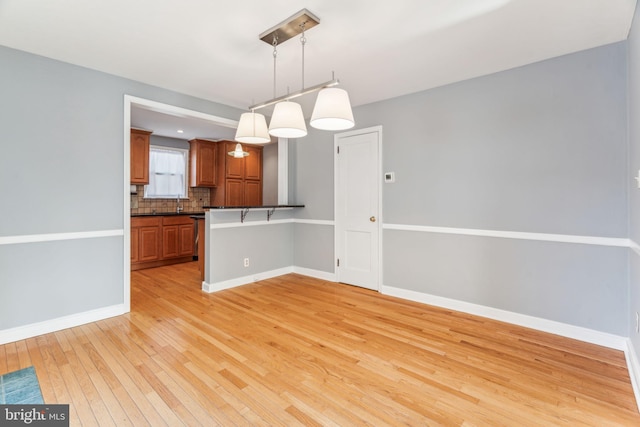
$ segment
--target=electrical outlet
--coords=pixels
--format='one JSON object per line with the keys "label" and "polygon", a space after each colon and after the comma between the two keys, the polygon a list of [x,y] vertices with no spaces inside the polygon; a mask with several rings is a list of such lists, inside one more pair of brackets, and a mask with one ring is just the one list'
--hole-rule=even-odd
{"label": "electrical outlet", "polygon": [[249,262],[249,258],[244,258],[244,267],[249,267],[250,263]]}

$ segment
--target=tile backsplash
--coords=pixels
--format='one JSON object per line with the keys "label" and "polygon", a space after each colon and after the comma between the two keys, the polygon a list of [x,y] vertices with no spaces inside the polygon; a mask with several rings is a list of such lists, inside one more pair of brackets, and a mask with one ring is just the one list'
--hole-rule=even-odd
{"label": "tile backsplash", "polygon": [[[172,212],[176,212],[177,208],[177,203],[176,199],[144,199],[144,185],[136,185],[137,194],[131,194],[131,214],[138,214]],[[203,206],[210,206],[210,188],[193,188],[189,187],[188,194],[189,200],[181,199],[179,203],[184,212],[203,212]]]}

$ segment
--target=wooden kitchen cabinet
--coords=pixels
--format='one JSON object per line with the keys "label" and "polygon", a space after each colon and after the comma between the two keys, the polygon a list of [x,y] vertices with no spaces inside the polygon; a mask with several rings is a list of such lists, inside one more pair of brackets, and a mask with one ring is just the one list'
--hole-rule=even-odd
{"label": "wooden kitchen cabinet", "polygon": [[243,180],[239,179],[227,179],[225,185],[226,194],[225,195],[225,205],[230,206],[240,206],[244,205],[244,185]]}
{"label": "wooden kitchen cabinet", "polygon": [[217,142],[198,139],[189,140],[190,146],[190,187],[216,187],[218,182],[216,172],[218,166],[216,161],[217,155]]}
{"label": "wooden kitchen cabinet", "polygon": [[194,220],[186,215],[175,215],[165,216],[160,215],[156,216],[131,217],[131,270],[136,270],[183,262],[193,261],[194,251]]}
{"label": "wooden kitchen cabinet", "polygon": [[139,228],[134,228],[132,225],[131,230],[131,236],[130,234],[131,244],[130,259],[132,264],[139,262]]}
{"label": "wooden kitchen cabinet", "polygon": [[162,253],[163,259],[169,258],[173,258],[177,257],[179,252],[178,247],[179,233],[177,224],[170,226],[163,226],[162,229],[163,235],[162,233],[163,240],[162,249]]}
{"label": "wooden kitchen cabinet", "polygon": [[212,206],[258,206],[262,205],[263,186],[262,181],[262,155],[263,147],[258,145],[242,144],[244,150],[249,152],[249,156],[242,158],[231,157],[227,153],[235,149],[236,142],[228,141],[220,141],[218,149],[218,187],[211,193]]}
{"label": "wooden kitchen cabinet", "polygon": [[[226,179],[238,179],[242,180],[244,178],[244,174],[245,158],[236,158],[228,155],[229,151],[235,151],[235,143],[228,143],[223,143],[224,147],[224,152],[228,158],[225,158],[224,166],[225,176]],[[243,146],[244,151],[247,151],[244,145]]]}
{"label": "wooden kitchen cabinet", "polygon": [[179,257],[188,257],[192,258],[194,254],[194,220],[187,216],[165,216],[162,221],[163,225],[163,259]]}
{"label": "wooden kitchen cabinet", "polygon": [[195,225],[192,219],[190,224],[180,225],[178,230],[179,232],[179,239],[178,256],[187,256],[193,259],[193,256],[196,255],[195,250]]}
{"label": "wooden kitchen cabinet", "polygon": [[244,196],[244,204],[248,206],[258,206],[262,205],[262,181],[245,180],[243,188]]}
{"label": "wooden kitchen cabinet", "polygon": [[248,145],[244,148],[250,155],[244,158],[244,174],[243,178],[246,180],[258,181],[262,181],[262,155],[263,147],[250,146]]}
{"label": "wooden kitchen cabinet", "polygon": [[132,270],[134,264],[158,261],[161,257],[161,237],[160,232],[161,222],[161,218],[157,217],[137,217],[131,219],[131,254]]}
{"label": "wooden kitchen cabinet", "polygon": [[149,158],[150,136],[152,132],[138,129],[131,129],[130,144],[130,184],[146,185],[149,184]]}
{"label": "wooden kitchen cabinet", "polygon": [[158,227],[142,227],[139,231],[139,251],[138,262],[152,261],[160,260],[160,231]]}

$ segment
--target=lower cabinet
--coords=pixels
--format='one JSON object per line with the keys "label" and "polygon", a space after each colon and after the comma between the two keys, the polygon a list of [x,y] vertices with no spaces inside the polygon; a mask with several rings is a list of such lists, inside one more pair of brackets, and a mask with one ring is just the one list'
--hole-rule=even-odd
{"label": "lower cabinet", "polygon": [[186,216],[158,216],[149,217],[132,217],[131,222],[131,270],[136,270],[189,261],[193,260],[194,250],[194,220]]}
{"label": "lower cabinet", "polygon": [[130,259],[132,264],[139,262],[139,228],[134,228],[132,223],[131,232],[131,244]]}
{"label": "lower cabinet", "polygon": [[168,216],[163,218],[162,222],[163,238],[163,242],[162,246],[163,250],[162,255],[164,259],[169,258],[189,256],[193,258],[194,252],[194,220],[188,217],[180,216]]}

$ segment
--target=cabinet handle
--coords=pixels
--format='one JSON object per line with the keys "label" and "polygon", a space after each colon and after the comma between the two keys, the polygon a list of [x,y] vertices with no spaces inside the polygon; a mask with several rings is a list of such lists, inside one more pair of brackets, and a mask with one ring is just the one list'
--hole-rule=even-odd
{"label": "cabinet handle", "polygon": [[376,222],[376,220],[375,216],[371,216],[369,220],[371,221],[369,222]]}

